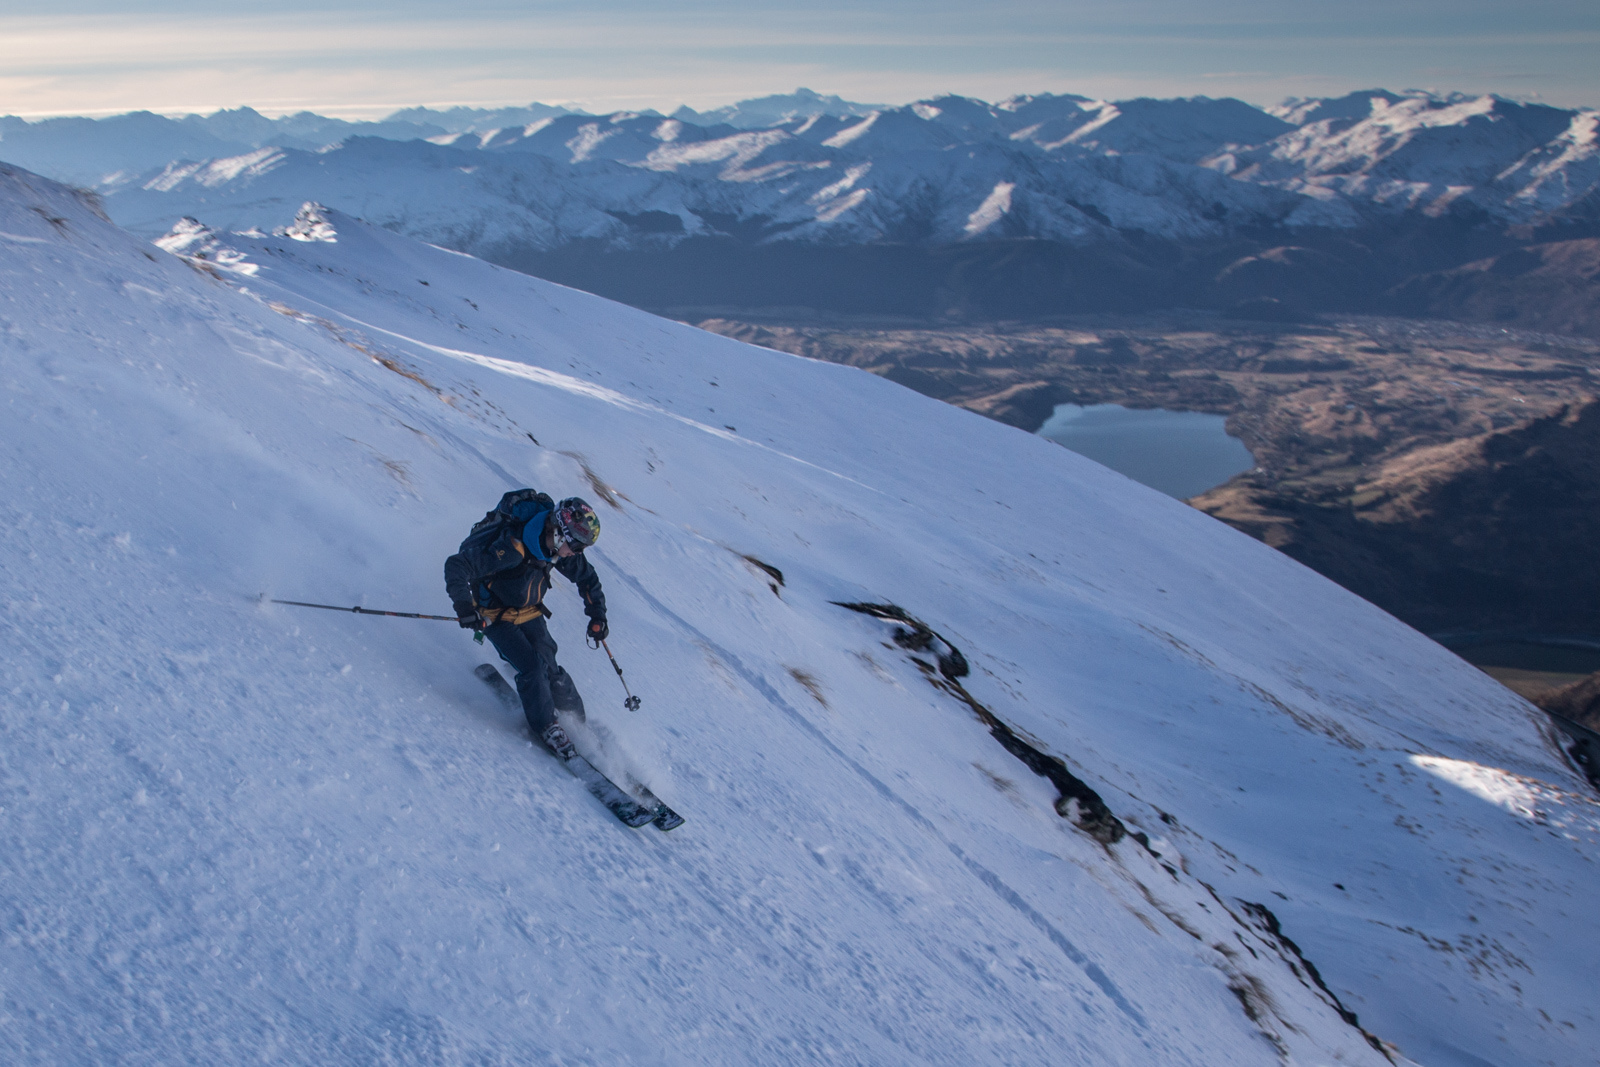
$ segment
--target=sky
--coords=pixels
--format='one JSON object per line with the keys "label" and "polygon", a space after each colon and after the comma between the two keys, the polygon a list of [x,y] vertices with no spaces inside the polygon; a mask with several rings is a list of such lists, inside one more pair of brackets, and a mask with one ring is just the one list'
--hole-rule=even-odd
{"label": "sky", "polygon": [[1139,96],[1234,96],[1259,104],[1373,87],[1495,93],[1567,106],[1600,106],[1600,4],[1593,0],[1292,0],[875,0],[663,0],[460,0],[450,5],[414,0],[160,0],[134,4],[96,0],[0,1],[0,115],[107,114],[142,109],[175,114],[249,105],[271,116],[305,109],[348,118],[376,118],[402,107],[562,103],[600,112],[686,104],[701,109],[803,86],[863,102],[898,104],[950,92],[996,101],[1019,93],[1070,92],[1115,99]]}

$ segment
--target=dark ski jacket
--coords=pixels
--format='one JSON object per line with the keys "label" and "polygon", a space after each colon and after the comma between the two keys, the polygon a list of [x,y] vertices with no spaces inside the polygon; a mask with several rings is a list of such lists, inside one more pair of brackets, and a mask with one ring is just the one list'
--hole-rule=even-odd
{"label": "dark ski jacket", "polygon": [[606,618],[605,598],[596,571],[581,552],[565,558],[546,555],[543,535],[556,505],[548,495],[524,489],[504,496],[499,507],[478,524],[457,553],[445,560],[444,573],[447,591],[459,617],[476,610],[487,622],[505,621],[519,624],[552,614],[542,599],[551,586],[550,572],[554,569],[576,585],[589,621],[604,625]]}

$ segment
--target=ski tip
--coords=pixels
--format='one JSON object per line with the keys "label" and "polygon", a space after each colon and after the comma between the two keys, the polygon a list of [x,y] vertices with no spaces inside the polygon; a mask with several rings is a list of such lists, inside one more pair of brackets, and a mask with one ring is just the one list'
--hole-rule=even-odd
{"label": "ski tip", "polygon": [[494,665],[487,663],[483,663],[474,668],[474,674],[482,680],[487,681],[491,680],[491,678],[499,676],[499,671]]}
{"label": "ski tip", "polygon": [[684,824],[686,820],[679,814],[663,805],[651,820],[657,829],[663,832],[668,832]]}

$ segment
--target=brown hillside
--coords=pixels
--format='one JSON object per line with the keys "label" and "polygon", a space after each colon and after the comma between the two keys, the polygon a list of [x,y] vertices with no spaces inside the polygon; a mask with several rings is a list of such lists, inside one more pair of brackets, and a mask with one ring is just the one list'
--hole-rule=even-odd
{"label": "brown hillside", "polygon": [[1245,477],[1193,500],[1195,505],[1267,542],[1423,630],[1539,628],[1600,633],[1600,432],[1600,400],[1568,405],[1524,425],[1405,452],[1366,472],[1347,499],[1332,505],[1289,497]]}
{"label": "brown hillside", "polygon": [[1600,671],[1596,673],[1567,686],[1540,695],[1533,701],[1543,709],[1578,723],[1600,733]]}
{"label": "brown hillside", "polygon": [[1453,319],[1503,322],[1525,328],[1600,337],[1600,239],[1588,238],[1533,245],[1448,270],[1419,275],[1391,291],[1401,313]]}

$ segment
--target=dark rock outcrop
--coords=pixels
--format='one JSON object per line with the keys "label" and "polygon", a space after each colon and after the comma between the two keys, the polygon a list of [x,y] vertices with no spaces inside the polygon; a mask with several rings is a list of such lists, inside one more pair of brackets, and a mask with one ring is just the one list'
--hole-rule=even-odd
{"label": "dark rock outcrop", "polygon": [[[1058,792],[1054,810],[1103,845],[1113,845],[1129,834],[1126,828],[1095,790],[1071,772],[1062,758],[1044,751],[1039,742],[1025,738],[969,693],[959,679],[968,676],[970,668],[965,656],[945,638],[897,605],[859,602],[833,602],[838,606],[888,622],[895,627],[892,634],[895,644],[910,653],[913,662],[935,687],[964,703],[1003,748],[1035,774],[1051,782]],[[1149,849],[1148,835],[1136,834],[1142,846]],[[933,655],[934,663],[929,664],[924,655]]]}

